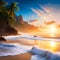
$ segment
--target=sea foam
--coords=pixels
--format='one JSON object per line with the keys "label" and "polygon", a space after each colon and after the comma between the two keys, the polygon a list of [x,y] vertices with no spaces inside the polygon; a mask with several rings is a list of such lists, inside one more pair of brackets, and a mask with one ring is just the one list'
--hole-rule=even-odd
{"label": "sea foam", "polygon": [[31,46],[27,46],[16,44],[9,44],[1,43],[0,46],[0,56],[8,56],[12,55],[10,56],[17,55],[23,53],[25,53],[32,48]]}
{"label": "sea foam", "polygon": [[44,50],[39,49],[35,47],[34,47],[28,52],[30,52],[34,55],[32,55],[31,60],[60,60],[60,53],[59,55],[60,52],[54,53]]}

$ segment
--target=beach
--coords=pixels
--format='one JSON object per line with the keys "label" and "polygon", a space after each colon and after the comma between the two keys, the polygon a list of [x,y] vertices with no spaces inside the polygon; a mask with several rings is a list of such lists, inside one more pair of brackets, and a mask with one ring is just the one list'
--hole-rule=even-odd
{"label": "beach", "polygon": [[[15,55],[0,56],[0,60],[31,60],[32,53],[29,52],[21,53],[19,52],[18,54],[17,53]],[[30,46],[31,44],[28,43],[28,44],[26,44],[26,40],[24,40],[23,38],[20,41],[19,40],[7,40],[7,41],[3,41],[0,43],[0,46],[1,46],[1,44],[5,44],[6,46],[10,44],[13,44],[11,45],[12,47],[16,45],[19,46],[19,45],[22,45],[20,47],[23,47],[22,49],[24,49],[24,47],[23,46]],[[2,51],[4,52],[5,51],[4,49],[0,49],[0,53]],[[29,49],[26,47],[26,49]],[[16,48],[16,51],[18,48]],[[22,52],[24,52],[23,50]],[[12,45],[14,45],[12,46]],[[5,47],[5,48],[7,48]],[[19,48],[21,50],[21,49]],[[12,53],[12,54],[14,54]],[[25,42],[25,43],[24,43]],[[6,44],[7,44],[7,45]],[[1,47],[0,47],[1,48]],[[3,47],[4,48],[4,47]],[[13,48],[12,49],[13,49]],[[20,53],[20,54],[19,53]]]}
{"label": "beach", "polygon": [[[53,42],[53,43],[58,44],[54,46],[54,45],[51,45],[53,40],[52,41],[48,41],[52,39],[47,39],[47,40],[44,40],[44,38],[39,38],[43,40],[34,40],[34,39],[38,39],[38,37],[35,38],[35,37],[30,37],[28,38],[28,36],[27,37],[22,37],[22,36],[13,36],[13,37],[11,36],[10,37],[5,37],[7,41],[3,41],[0,43],[0,60],[40,60],[41,59],[41,60],[43,59],[46,60],[46,58],[47,56],[51,56],[52,59],[49,60],[52,60],[53,59],[53,60],[57,58],[59,58],[59,59],[56,60],[59,60],[60,59],[60,56],[55,56],[55,54],[56,52],[59,53],[60,52],[59,45],[60,45],[58,41],[57,42]],[[51,51],[56,51],[54,53],[51,53]],[[39,44],[37,46],[35,44]],[[47,55],[44,57],[44,55]],[[48,43],[46,44],[46,43]],[[39,46],[37,47],[37,46]],[[55,46],[57,46],[55,47]],[[40,47],[38,48],[38,47]],[[45,48],[43,49],[43,48]],[[45,49],[47,49],[45,50]],[[31,51],[29,52],[29,51]],[[33,47],[34,47],[34,48]],[[57,50],[56,50],[57,49]],[[59,49],[59,50],[58,49]],[[35,54],[35,55],[34,54]],[[53,57],[53,58],[52,58]],[[56,58],[55,57],[56,57]]]}
{"label": "beach", "polygon": [[6,56],[0,57],[0,60],[30,60],[32,55],[31,53],[24,53],[22,54],[21,54],[13,56]]}

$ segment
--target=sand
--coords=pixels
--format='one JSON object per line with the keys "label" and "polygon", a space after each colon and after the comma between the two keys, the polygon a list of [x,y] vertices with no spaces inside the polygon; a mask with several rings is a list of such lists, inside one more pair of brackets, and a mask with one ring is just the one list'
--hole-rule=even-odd
{"label": "sand", "polygon": [[30,60],[32,55],[31,53],[24,53],[22,54],[21,54],[13,56],[8,56],[0,57],[0,60]]}
{"label": "sand", "polygon": [[[30,53],[26,52],[28,53],[18,54],[20,55],[8,56],[3,56],[1,57],[0,55],[0,60],[31,60],[32,53]],[[21,44],[21,42],[18,42],[11,40],[12,41],[8,40],[0,43],[16,43]],[[23,43],[23,45],[24,45],[24,44]]]}

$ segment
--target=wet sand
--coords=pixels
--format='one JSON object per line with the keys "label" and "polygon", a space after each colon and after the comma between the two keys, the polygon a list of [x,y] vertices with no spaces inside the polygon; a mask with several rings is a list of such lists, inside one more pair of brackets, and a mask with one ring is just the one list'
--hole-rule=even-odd
{"label": "wet sand", "polygon": [[21,54],[13,56],[6,56],[0,57],[0,60],[30,60],[32,55],[31,53],[24,53],[22,54]]}

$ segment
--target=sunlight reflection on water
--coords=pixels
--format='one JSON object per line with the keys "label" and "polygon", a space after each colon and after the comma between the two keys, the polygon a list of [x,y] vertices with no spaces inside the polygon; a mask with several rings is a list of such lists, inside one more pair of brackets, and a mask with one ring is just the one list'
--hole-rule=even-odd
{"label": "sunlight reflection on water", "polygon": [[50,40],[52,41],[48,40],[35,40],[35,44],[40,48],[54,52],[60,51],[60,47],[59,49],[60,45],[60,42],[58,41],[54,41]]}
{"label": "sunlight reflection on water", "polygon": [[[44,37],[34,37],[34,36],[32,36],[31,35],[29,36],[29,35],[27,35],[25,36],[25,35],[16,36],[15,38],[13,35],[12,37],[7,37],[7,39],[10,39],[11,40],[12,39],[12,40],[20,41],[21,42],[21,40],[22,40],[22,42],[25,42],[26,39],[26,45],[28,43],[29,45],[31,43],[33,44],[32,42],[34,42],[34,45],[37,45],[40,48],[48,50],[54,52],[60,51],[59,45],[60,46],[60,39],[59,38],[44,38]],[[23,38],[24,38],[24,39]],[[22,39],[23,39],[23,40]]]}

